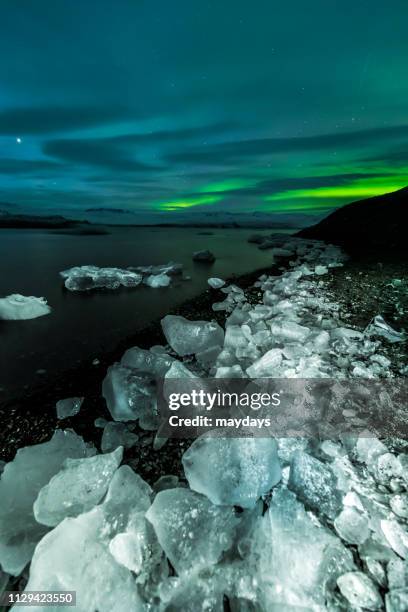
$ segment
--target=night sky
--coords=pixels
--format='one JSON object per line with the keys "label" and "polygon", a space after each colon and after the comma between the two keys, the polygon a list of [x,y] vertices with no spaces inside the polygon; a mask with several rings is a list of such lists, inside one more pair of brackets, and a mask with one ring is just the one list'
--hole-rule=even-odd
{"label": "night sky", "polygon": [[407,184],[408,154],[408,4],[407,0],[213,0],[1,0],[0,13],[0,210],[69,215],[80,219],[103,208],[130,211],[136,222],[163,211],[171,221],[181,213],[260,212],[299,215],[321,215],[346,202],[398,189]]}

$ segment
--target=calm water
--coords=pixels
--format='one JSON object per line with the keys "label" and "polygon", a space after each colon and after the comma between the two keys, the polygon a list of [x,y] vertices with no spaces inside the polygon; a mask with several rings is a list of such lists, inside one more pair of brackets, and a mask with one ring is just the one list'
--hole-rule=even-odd
{"label": "calm water", "polygon": [[[36,382],[39,368],[46,370],[47,377],[82,362],[92,360],[104,351],[113,348],[118,342],[159,316],[164,316],[170,309],[207,288],[207,277],[212,276],[227,277],[234,273],[239,274],[269,265],[271,261],[271,252],[258,250],[256,246],[246,241],[252,230],[213,229],[211,235],[201,235],[200,230],[188,228],[112,228],[112,234],[104,236],[85,236],[65,235],[39,230],[0,230],[0,296],[16,293],[27,295],[44,296],[53,309],[50,315],[27,321],[0,321],[0,376],[1,398],[7,397],[10,392]],[[153,289],[142,286],[134,289],[108,292],[72,293],[64,290],[58,271],[77,265],[90,264],[121,267],[166,263],[170,260],[183,263],[185,274],[192,277],[191,281],[175,280],[169,288]],[[212,266],[192,263],[191,252],[206,248],[212,250],[217,258]]]}

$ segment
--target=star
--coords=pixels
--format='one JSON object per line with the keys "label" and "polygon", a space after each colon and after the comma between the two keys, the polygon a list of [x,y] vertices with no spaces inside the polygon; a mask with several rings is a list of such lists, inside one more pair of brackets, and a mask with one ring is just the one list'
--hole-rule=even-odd
{"label": "star", "polygon": [[17,144],[21,144],[22,143],[22,139],[19,137],[17,137],[16,140]]}

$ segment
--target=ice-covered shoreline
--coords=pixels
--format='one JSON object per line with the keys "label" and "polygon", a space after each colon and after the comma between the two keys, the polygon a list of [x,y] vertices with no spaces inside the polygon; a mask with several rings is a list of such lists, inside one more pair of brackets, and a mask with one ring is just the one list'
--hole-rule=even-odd
{"label": "ice-covered shoreline", "polygon": [[[403,610],[408,596],[404,558],[408,555],[407,510],[407,444],[401,440],[380,441],[371,439],[322,441],[283,438],[265,448],[254,441],[249,452],[244,449],[252,441],[224,440],[213,449],[211,463],[196,442],[185,455],[185,474],[191,488],[177,486],[179,474],[155,484],[153,492],[130,468],[122,465],[88,494],[69,485],[62,494],[44,495],[60,481],[69,483],[69,470],[74,469],[80,482],[87,483],[90,468],[108,456],[100,455],[69,434],[58,435],[61,455],[79,458],[61,465],[62,456],[41,481],[39,491],[33,489],[34,517],[29,504],[23,508],[22,535],[27,526],[41,537],[44,532],[41,516],[68,517],[42,538],[36,549],[27,589],[57,588],[62,579],[65,587],[77,590],[81,610],[120,610],[223,609],[224,595],[234,610],[297,606],[312,609],[382,609],[384,593],[389,610]],[[347,377],[394,376],[381,349],[385,338],[402,341],[384,324],[364,331],[352,330],[342,323],[338,306],[328,299],[318,276],[325,274],[329,265],[342,263],[340,250],[317,243],[293,240],[279,249],[292,250],[292,266],[279,277],[261,277],[257,283],[258,303],[249,302],[243,290],[229,285],[222,290],[227,299],[215,309],[228,314],[225,332],[218,326],[167,319],[163,329],[171,348],[130,349],[113,369],[116,384],[106,382],[104,394],[114,419],[144,419],[144,427],[154,428],[154,391],[149,386],[156,377],[201,375],[214,376]],[[236,494],[251,492],[253,501],[244,512],[236,513]],[[221,484],[227,472],[235,484],[233,495]],[[9,555],[22,555],[18,544],[13,551],[0,549],[0,563]],[[8,516],[0,508],[0,522],[7,536]],[[38,453],[40,475],[42,449],[32,446],[29,453]],[[192,333],[195,341],[192,359],[188,350]],[[166,557],[178,574],[169,575]],[[217,499],[220,486],[223,494],[221,506]],[[86,541],[85,550],[74,544]],[[241,450],[230,453],[232,444]],[[68,548],[66,556],[57,553]]]}

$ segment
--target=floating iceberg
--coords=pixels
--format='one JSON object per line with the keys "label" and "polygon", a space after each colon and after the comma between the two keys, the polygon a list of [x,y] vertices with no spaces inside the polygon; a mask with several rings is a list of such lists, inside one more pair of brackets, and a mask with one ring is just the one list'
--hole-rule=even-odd
{"label": "floating iceberg", "polygon": [[61,276],[64,280],[65,287],[71,291],[87,291],[95,289],[106,289],[115,290],[122,286],[128,288],[132,288],[138,286],[143,282],[148,286],[154,288],[168,286],[171,281],[170,276],[181,274],[183,265],[171,262],[160,266],[130,267],[125,269],[121,268],[100,268],[96,266],[86,265],[74,267],[60,272]]}
{"label": "floating iceberg", "polygon": [[25,320],[37,318],[48,314],[51,312],[51,308],[47,303],[46,299],[42,297],[26,296],[18,294],[13,294],[4,298],[0,298],[0,320]]}
{"label": "floating iceberg", "polygon": [[211,251],[207,250],[200,250],[202,251],[198,251],[194,252],[192,258],[194,261],[208,263],[212,263],[215,261],[215,257],[213,253]]}
{"label": "floating iceberg", "polygon": [[164,265],[143,266],[133,267],[129,267],[129,270],[135,271],[141,273],[143,276],[148,275],[159,275],[166,274],[164,275],[174,276],[181,275],[183,270],[183,265],[172,261]]}
{"label": "floating iceberg", "polygon": [[102,288],[115,290],[122,286],[130,288],[138,286],[142,281],[142,275],[138,273],[125,269],[117,268],[100,268],[96,266],[87,265],[70,268],[59,273],[64,280],[65,287],[71,291],[88,291],[93,289]]}
{"label": "floating iceberg", "polygon": [[156,288],[165,287],[169,286],[169,285],[171,281],[170,277],[166,274],[162,273],[164,274],[150,275],[144,280],[144,283],[148,286],[152,288]]}

